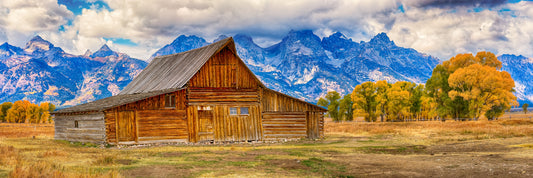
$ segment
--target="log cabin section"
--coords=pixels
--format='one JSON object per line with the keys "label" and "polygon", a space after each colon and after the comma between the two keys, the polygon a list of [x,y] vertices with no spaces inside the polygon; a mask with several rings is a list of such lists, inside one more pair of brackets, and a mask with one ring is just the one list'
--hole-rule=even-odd
{"label": "log cabin section", "polygon": [[230,37],[207,46],[189,51],[180,53],[157,57],[129,84],[118,95],[64,109],[54,112],[56,120],[55,139],[74,141],[116,144],[134,144],[160,142],[234,142],[302,138],[314,139],[324,137],[324,123],[323,114],[326,110],[317,106],[267,88],[249,69],[237,55],[233,39]]}

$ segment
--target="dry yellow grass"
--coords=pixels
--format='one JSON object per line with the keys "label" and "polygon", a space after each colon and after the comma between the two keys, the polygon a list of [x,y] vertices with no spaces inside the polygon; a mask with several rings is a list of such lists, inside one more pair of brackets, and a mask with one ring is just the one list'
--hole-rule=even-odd
{"label": "dry yellow grass", "polygon": [[17,123],[0,123],[0,138],[12,138],[33,137],[52,137],[53,139],[54,133],[54,125],[52,124],[37,124]]}
{"label": "dry yellow grass", "polygon": [[466,134],[470,133],[479,134],[487,134],[498,137],[521,136],[533,136],[533,126],[532,128],[533,121],[525,120],[500,120],[496,121],[449,121],[445,122],[435,121],[405,122],[398,122],[394,123],[388,122],[381,123],[381,122],[372,123],[344,122],[337,123],[331,122],[327,124],[325,128],[327,133],[340,132],[356,134],[401,134],[408,135],[414,133],[425,132],[430,135],[433,134],[449,134],[453,133]]}
{"label": "dry yellow grass", "polygon": [[[345,122],[341,123],[326,122],[325,129],[326,138],[318,141],[304,140],[298,142],[250,144],[246,143],[226,145],[195,145],[161,146],[134,148],[103,148],[96,145],[64,142],[53,140],[53,126],[49,124],[36,125],[32,124],[0,124],[0,177],[129,177],[133,176],[150,177],[190,177],[200,176],[215,177],[219,176],[246,177],[339,177],[346,176],[365,177],[369,176],[398,177],[468,177],[473,172],[477,172],[481,175],[498,175],[513,177],[525,177],[533,175],[533,171],[528,171],[531,167],[527,160],[533,159],[532,139],[533,133],[533,122],[528,119],[529,115],[520,116],[512,115],[512,119],[507,118],[496,121],[468,121],[462,122],[448,121],[444,122],[436,121],[384,123]],[[484,167],[467,167],[480,162],[484,161]],[[404,162],[419,166],[397,166]],[[489,157],[489,153],[500,156]],[[491,173],[485,169],[493,169]]]}

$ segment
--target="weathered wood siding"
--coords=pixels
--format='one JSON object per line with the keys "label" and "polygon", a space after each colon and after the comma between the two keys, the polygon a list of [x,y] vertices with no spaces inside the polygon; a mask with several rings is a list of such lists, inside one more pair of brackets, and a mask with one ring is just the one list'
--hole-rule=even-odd
{"label": "weathered wood siding", "polygon": [[141,141],[155,140],[176,139],[188,139],[187,130],[187,125],[186,110],[172,110],[147,110],[137,111],[136,115],[138,127],[138,140]]}
{"label": "weathered wood siding", "polygon": [[113,110],[105,112],[105,129],[106,141],[109,143],[115,143],[117,142],[116,137],[117,130],[116,129],[116,110]]}
{"label": "weathered wood siding", "polygon": [[267,112],[263,114],[262,122],[264,139],[267,140],[273,139],[294,138],[303,138],[307,136],[307,131],[306,112]]}
{"label": "weathered wood siding", "polygon": [[257,89],[235,89],[231,88],[221,89],[203,88],[203,89],[196,88],[192,88],[189,93],[188,98],[189,103],[194,104],[231,104],[236,102],[243,103],[255,103],[255,104],[259,103],[259,97]]}
{"label": "weathered wood siding", "polygon": [[307,124],[306,122],[307,128],[307,138],[313,139],[322,138],[324,135],[324,118],[322,113],[321,112],[317,112],[310,111],[306,112],[306,116]]}
{"label": "weathered wood siding", "polygon": [[254,74],[251,73],[242,61],[238,59],[236,55],[228,48],[228,47],[224,48],[218,53],[209,59],[206,63],[192,78],[189,82],[188,86],[192,88],[257,88],[258,84],[255,79]]}
{"label": "weathered wood siding", "polygon": [[[161,94],[163,95],[160,95],[141,100],[135,102],[120,106],[110,109],[111,110],[119,111],[132,110],[156,110],[167,109],[169,108],[165,108],[165,94]],[[171,93],[176,96],[176,105],[175,109],[180,110],[185,110],[187,101],[186,100],[186,90],[181,90]]]}
{"label": "weathered wood siding", "polygon": [[[212,105],[208,106],[204,105],[192,105],[188,107],[189,127],[189,134],[190,142],[194,142],[207,141],[211,140],[216,142],[227,141],[242,141],[261,140],[262,136],[262,131],[259,107],[259,105],[250,105],[234,103],[233,105]],[[244,114],[230,115],[230,107],[235,107],[239,108],[247,106],[249,114],[243,115]],[[204,118],[210,115],[212,118],[212,123],[210,123]],[[212,124],[212,131],[205,124]],[[207,132],[212,132],[212,136],[207,135]],[[205,114],[210,113],[212,114]]]}
{"label": "weathered wood siding", "polygon": [[262,89],[261,99],[263,112],[298,112],[313,111],[317,111],[318,109],[314,106],[310,104],[297,99],[295,99],[286,95],[275,92],[269,89]]}
{"label": "weathered wood siding", "polygon": [[117,114],[116,120],[117,124],[117,134],[119,142],[124,141],[137,141],[137,126],[136,122],[135,111],[118,111]]}
{"label": "weathered wood siding", "polygon": [[[68,115],[56,115],[54,120],[55,126],[55,133],[54,138],[58,140],[63,140],[80,142],[105,143],[104,117],[104,113],[90,113],[92,114]],[[75,128],[75,124],[76,120],[78,123],[78,128]]]}
{"label": "weathered wood siding", "polygon": [[288,96],[268,89],[262,89],[261,98],[263,114],[262,118],[263,126],[263,134],[265,139],[299,138],[305,137],[313,139],[323,137],[323,130],[324,124],[322,110],[316,106],[310,104]]}
{"label": "weathered wood siding", "polygon": [[[186,102],[187,104],[186,90],[182,90],[171,93],[176,96],[176,108],[165,108],[165,94],[152,97],[142,100],[110,109],[105,111],[105,130],[107,137],[107,142],[112,143],[117,143],[117,133],[121,134],[120,129],[117,130],[117,126],[120,122],[117,123],[117,119],[121,114],[122,112],[129,111],[133,113],[133,121],[134,125],[132,129],[133,133],[131,133],[134,137],[133,141],[142,141],[186,139],[188,138],[187,133]],[[123,138],[118,140],[120,142],[132,140]],[[126,126],[119,126],[118,128],[124,128]]]}

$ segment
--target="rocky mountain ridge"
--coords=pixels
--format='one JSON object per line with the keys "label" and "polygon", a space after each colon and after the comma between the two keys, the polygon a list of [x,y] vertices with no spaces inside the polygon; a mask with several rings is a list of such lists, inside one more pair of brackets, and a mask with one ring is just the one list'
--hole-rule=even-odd
{"label": "rocky mountain ridge", "polygon": [[[279,43],[266,47],[262,47],[254,42],[253,38],[245,34],[237,34],[233,36],[238,54],[263,83],[270,88],[313,103],[332,89],[342,94],[350,93],[356,85],[366,81],[386,80],[390,82],[403,81],[410,81],[423,84],[431,75],[432,70],[441,60],[410,48],[399,47],[384,33],[380,33],[368,41],[355,42],[339,32],[333,34],[322,39],[309,30],[293,31],[288,33]],[[92,52],[88,50],[84,55],[70,55],[37,35],[28,42],[24,48],[13,46],[6,43],[0,45],[0,102],[13,101],[24,99],[37,103],[47,101],[63,107],[79,104],[115,95],[133,79],[148,64],[144,61],[132,58],[126,54],[113,51],[108,45],[103,45],[98,51]],[[498,57],[503,63],[503,70],[508,71],[516,82],[516,94],[521,102],[533,102],[532,78],[533,74],[533,59],[522,56],[510,55],[502,55]],[[201,37],[181,35],[171,43],[161,48],[150,57],[149,61],[157,56],[177,53],[197,48],[210,43]],[[216,41],[227,36],[222,35]]]}

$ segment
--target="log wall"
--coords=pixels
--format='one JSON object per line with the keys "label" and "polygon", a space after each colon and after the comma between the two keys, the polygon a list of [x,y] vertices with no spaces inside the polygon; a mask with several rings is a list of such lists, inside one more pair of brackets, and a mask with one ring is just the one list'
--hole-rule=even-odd
{"label": "log wall", "polygon": [[[187,104],[186,90],[182,90],[171,93],[176,96],[176,108],[165,108],[165,94],[152,97],[142,100],[110,109],[105,111],[105,131],[108,144],[109,143],[117,143],[117,118],[120,112],[129,111],[133,111],[134,115],[135,129],[134,128],[135,141],[173,140],[180,139],[186,140],[188,138],[187,133],[186,102]],[[124,140],[118,140],[121,142]]]}
{"label": "log wall", "polygon": [[315,106],[297,99],[288,96],[268,89],[262,89],[261,98],[263,112],[295,112],[316,111],[320,111],[321,109]]}
{"label": "log wall", "polygon": [[323,137],[324,124],[323,115],[324,110],[321,108],[277,92],[267,89],[262,89],[261,94],[261,102],[263,114],[262,118],[263,126],[263,134],[265,139],[300,138],[306,137],[309,138],[314,139]]}
{"label": "log wall", "polygon": [[207,104],[205,105],[214,104],[222,104],[226,103],[229,104],[237,102],[242,103],[255,103],[255,104],[259,103],[259,97],[257,89],[240,89],[228,88],[222,89],[200,88],[190,88],[188,98],[189,103],[194,104]]}
{"label": "log wall", "polygon": [[[105,142],[104,117],[104,113],[90,113],[92,114],[74,115],[56,115],[54,121],[55,128],[55,132],[54,139],[71,141],[80,142],[103,143]],[[75,128],[75,124],[76,120],[78,123],[78,128]]]}
{"label": "log wall", "polygon": [[306,112],[265,112],[262,117],[263,135],[265,140],[279,139],[288,138],[302,138],[307,137],[307,131]]}

